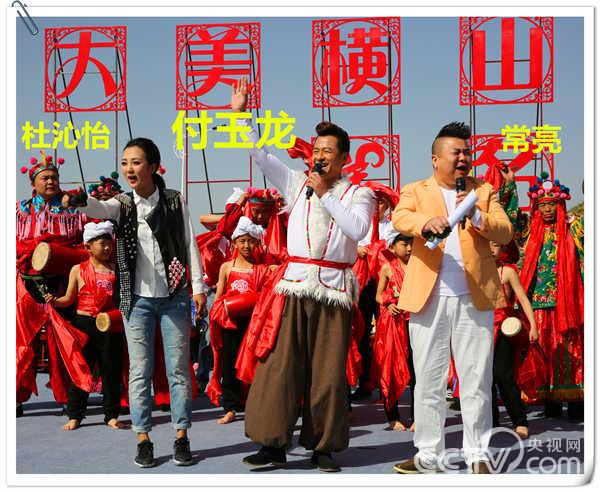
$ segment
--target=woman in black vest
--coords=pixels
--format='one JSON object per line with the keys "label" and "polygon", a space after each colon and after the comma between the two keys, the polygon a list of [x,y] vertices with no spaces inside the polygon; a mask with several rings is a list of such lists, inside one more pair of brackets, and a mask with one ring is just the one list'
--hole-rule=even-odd
{"label": "woman in black vest", "polygon": [[[193,463],[186,431],[191,424],[191,380],[189,366],[189,348],[190,310],[186,272],[189,271],[196,311],[199,315],[205,311],[207,286],[202,282],[202,267],[187,206],[179,192],[165,188],[165,181],[158,173],[160,166],[160,153],[154,142],[145,138],[136,138],[127,143],[123,152],[121,166],[122,174],[132,190],[105,201],[87,197],[87,205],[81,208],[89,217],[113,219],[116,223],[116,270],[115,301],[123,315],[130,361],[129,390],[132,427],[139,437],[135,464],[143,468],[154,466],[153,445],[150,440],[152,400],[151,389],[154,360],[154,345],[155,327],[160,326],[163,341],[171,401],[171,419],[176,432],[173,460],[176,465],[189,465]],[[64,196],[63,203],[73,205],[74,197]]]}

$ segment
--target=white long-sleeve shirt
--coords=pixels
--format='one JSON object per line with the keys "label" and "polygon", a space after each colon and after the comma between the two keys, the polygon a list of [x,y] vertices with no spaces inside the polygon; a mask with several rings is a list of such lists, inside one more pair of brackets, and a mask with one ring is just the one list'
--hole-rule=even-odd
{"label": "white long-sleeve shirt", "polygon": [[[136,206],[138,226],[137,231],[137,249],[134,294],[145,297],[151,297],[156,298],[169,296],[168,287],[164,264],[158,243],[145,219],[159,202],[159,191],[157,187],[155,192],[147,198],[142,197],[133,191],[134,202]],[[184,238],[186,246],[187,260],[190,271],[193,295],[208,292],[208,288],[202,279],[203,273],[200,256],[197,246],[188,207],[181,197],[184,231]],[[95,218],[109,218],[118,222],[120,217],[120,202],[114,198],[104,201],[100,201],[88,195],[88,205],[80,209],[89,216]]]}
{"label": "white long-sleeve shirt", "polygon": [[[439,274],[432,293],[443,296],[459,296],[470,292],[467,282],[459,239],[458,229],[461,225],[457,225],[453,229],[445,241],[445,245]],[[449,216],[453,213],[456,207],[456,190],[448,189],[440,187],[445,203],[448,215]],[[470,222],[476,227],[480,227],[482,220],[479,210],[476,207]]]}
{"label": "white long-sleeve shirt", "polygon": [[[340,179],[334,186],[320,197],[314,194],[309,201],[305,197],[305,184],[306,178],[303,172],[292,170],[277,157],[263,148],[252,147],[249,151],[251,156],[259,166],[267,178],[280,192],[285,198],[289,207],[287,246],[290,256],[325,260],[353,264],[356,259],[357,243],[368,233],[375,205],[374,195],[370,189],[353,185],[345,178]],[[283,293],[300,297],[310,297],[340,305],[349,308],[357,294],[355,277],[351,269],[341,270],[300,263],[290,262],[282,280],[278,283],[276,290]],[[258,140],[257,132],[253,128],[249,135],[251,141],[255,144]],[[240,120],[239,125],[249,125],[248,120]]]}

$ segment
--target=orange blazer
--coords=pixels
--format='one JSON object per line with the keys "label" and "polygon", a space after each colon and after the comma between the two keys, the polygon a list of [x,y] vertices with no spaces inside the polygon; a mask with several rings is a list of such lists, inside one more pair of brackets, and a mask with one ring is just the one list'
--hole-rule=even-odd
{"label": "orange blazer", "polygon": [[[399,298],[398,306],[404,310],[416,313],[423,308],[431,294],[439,273],[446,240],[433,250],[429,250],[425,245],[426,240],[422,236],[422,228],[434,216],[448,216],[441,189],[432,175],[430,178],[408,184],[402,190],[399,202],[392,215],[393,226],[400,232],[414,237],[412,252]],[[466,177],[466,192],[474,189],[478,197],[476,207],[480,210],[482,218],[482,228],[477,230],[467,218],[465,229],[459,228],[459,239],[467,281],[474,305],[479,310],[490,310],[506,306],[496,265],[489,246],[489,240],[504,245],[511,240],[513,233],[511,223],[501,206],[491,185],[471,177]]]}

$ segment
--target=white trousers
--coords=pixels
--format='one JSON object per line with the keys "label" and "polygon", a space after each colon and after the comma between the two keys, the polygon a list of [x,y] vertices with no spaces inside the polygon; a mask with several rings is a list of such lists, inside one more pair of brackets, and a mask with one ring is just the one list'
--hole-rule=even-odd
{"label": "white trousers", "polygon": [[491,394],[493,354],[493,311],[479,311],[474,307],[470,294],[455,297],[431,296],[421,312],[411,315],[409,328],[416,382],[414,400],[415,428],[414,443],[418,450],[417,457],[429,463],[435,462],[445,449],[446,389],[451,352],[454,359],[460,386],[460,399],[463,424],[463,450],[468,467],[474,461],[490,459],[485,455],[489,445],[489,431],[492,426]]}

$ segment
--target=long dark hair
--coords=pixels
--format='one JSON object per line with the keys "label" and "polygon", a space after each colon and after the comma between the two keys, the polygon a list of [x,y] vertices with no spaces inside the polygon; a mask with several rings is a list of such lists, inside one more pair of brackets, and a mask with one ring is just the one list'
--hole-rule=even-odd
{"label": "long dark hair", "polygon": [[[138,137],[131,140],[125,145],[124,150],[131,147],[138,147],[143,150],[147,160],[150,165],[157,164],[157,171],[160,167],[161,161],[160,151],[154,142],[150,139],[142,137]],[[166,184],[162,176],[158,172],[153,172],[152,178],[155,185],[161,190],[166,189]]]}

